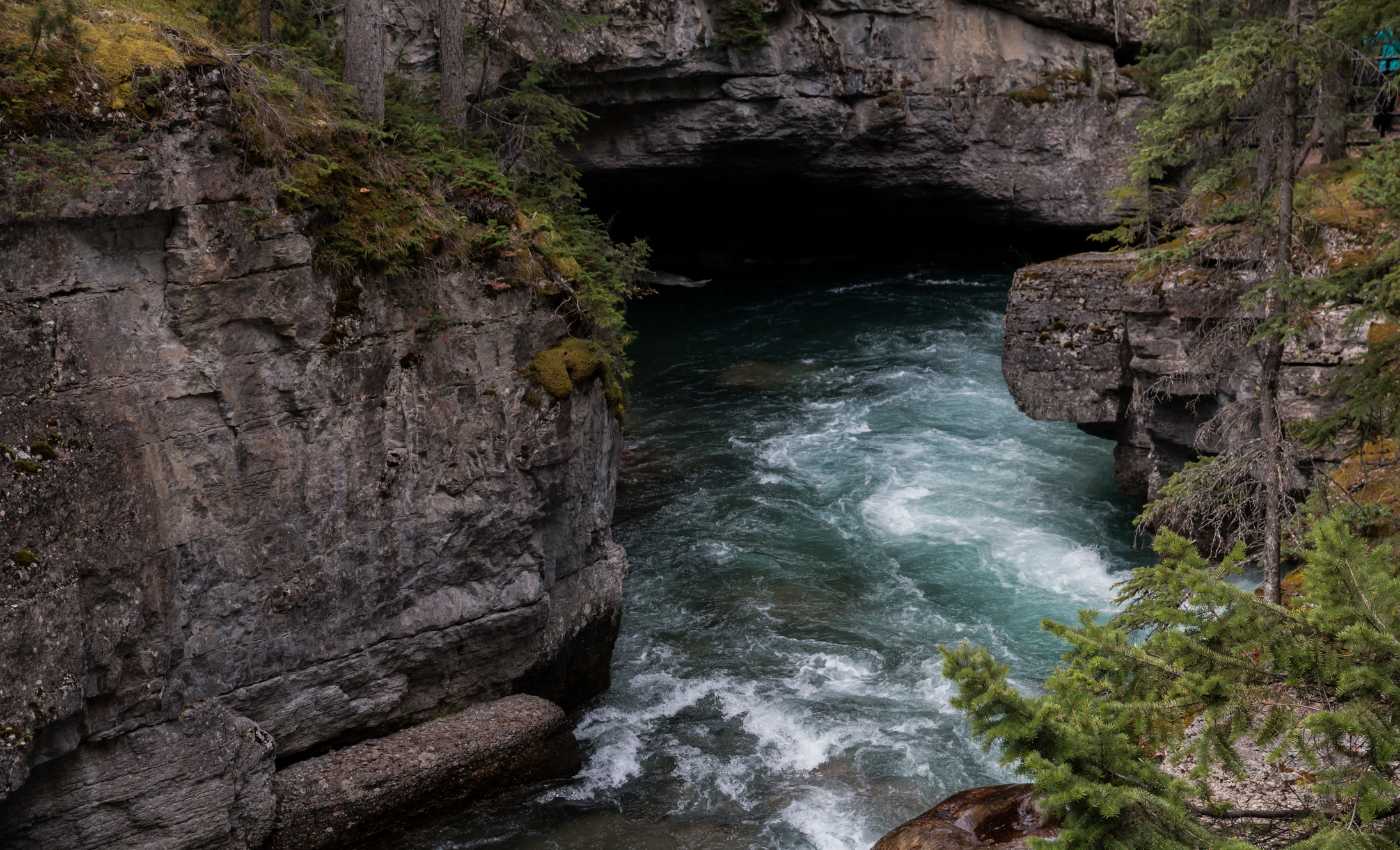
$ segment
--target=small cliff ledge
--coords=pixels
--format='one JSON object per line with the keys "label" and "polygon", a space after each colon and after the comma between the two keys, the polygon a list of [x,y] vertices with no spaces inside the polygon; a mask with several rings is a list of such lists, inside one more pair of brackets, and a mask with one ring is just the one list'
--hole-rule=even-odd
{"label": "small cliff ledge", "polygon": [[276,774],[277,820],[265,850],[344,850],[351,847],[375,847],[404,814],[463,801],[532,780],[558,779],[573,775],[580,768],[580,752],[563,711],[550,702],[534,697],[517,695],[466,709],[460,713],[298,763]]}
{"label": "small cliff ledge", "polygon": [[531,357],[567,335],[563,320],[522,281],[507,285],[467,267],[404,280],[334,279],[315,270],[303,221],[277,211],[273,176],[243,162],[230,138],[227,89],[209,69],[190,73],[185,106],[104,156],[105,179],[44,216],[0,222],[0,553],[0,844],[8,848],[257,847],[273,825],[275,768],[470,705],[525,691],[571,708],[605,688],[626,562],[609,533],[620,448],[619,425],[597,379],[556,402],[524,376]]}
{"label": "small cliff ledge", "polygon": [[[1133,253],[1098,254],[1090,253],[1025,267],[1015,275],[1005,318],[1003,372],[1018,406],[1034,419],[1074,422],[1090,433],[1116,440],[1116,475],[1125,492],[1151,497],[1173,472],[1200,453],[1216,453],[1224,447],[1202,426],[1229,404],[1252,394],[1255,358],[1248,352],[1247,309],[1239,307],[1243,284],[1229,286],[1200,282],[1188,270],[1165,275],[1135,275],[1138,257]],[[1303,333],[1287,343],[1280,375],[1280,412],[1286,421],[1304,421],[1329,409],[1328,387],[1337,366],[1358,357],[1365,350],[1368,327],[1346,328],[1346,310],[1316,312]]]}

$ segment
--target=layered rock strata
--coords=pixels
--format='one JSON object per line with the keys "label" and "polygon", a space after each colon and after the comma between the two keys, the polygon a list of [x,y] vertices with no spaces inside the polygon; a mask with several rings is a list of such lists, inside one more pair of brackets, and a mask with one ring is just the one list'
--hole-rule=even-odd
{"label": "layered rock strata", "polygon": [[404,280],[334,279],[316,271],[302,222],[277,211],[271,174],[245,167],[230,136],[225,89],[212,72],[189,80],[183,106],[159,127],[104,156],[103,178],[50,216],[0,223],[0,605],[0,842],[5,848],[258,847],[274,823],[276,766],[483,701],[527,691],[572,707],[605,688],[626,561],[609,533],[620,447],[619,426],[596,380],[558,403],[538,391],[523,373],[532,356],[566,335],[565,322],[522,281],[502,292],[471,267]]}
{"label": "layered rock strata", "polygon": [[[1142,0],[998,0],[827,0],[790,4],[761,0],[677,0],[660,4],[615,0],[569,6],[559,21],[546,20],[531,3],[511,1],[489,10],[515,55],[480,56],[488,87],[528,62],[548,57],[569,97],[596,115],[583,137],[577,160],[594,185],[620,194],[653,191],[683,215],[690,206],[724,203],[732,210],[780,201],[779,191],[818,192],[831,204],[861,198],[862,208],[843,210],[853,222],[895,206],[899,215],[1023,227],[1099,227],[1116,216],[1107,191],[1122,181],[1135,119],[1145,100],[1131,79],[1119,73],[1116,57],[1139,40],[1151,4]],[[395,56],[406,69],[428,71],[437,65],[432,5],[424,0],[400,0],[394,20]],[[763,37],[735,46],[725,26],[726,8],[736,2],[753,4],[763,19]]]}
{"label": "layered rock strata", "polygon": [[[1087,431],[1116,440],[1116,473],[1124,491],[1149,497],[1181,465],[1200,454],[1223,451],[1229,433],[1205,426],[1220,412],[1253,396],[1258,365],[1248,343],[1256,316],[1240,303],[1244,282],[1225,287],[1185,272],[1135,276],[1136,254],[1081,254],[1024,268],[1015,275],[1005,318],[1003,373],[1019,407],[1034,419],[1074,422]],[[1348,326],[1345,309],[1317,311],[1300,335],[1287,343],[1280,374],[1279,403],[1284,422],[1301,422],[1330,410],[1329,385],[1337,367],[1363,354],[1369,325]],[[1304,462],[1333,458],[1322,452]]]}

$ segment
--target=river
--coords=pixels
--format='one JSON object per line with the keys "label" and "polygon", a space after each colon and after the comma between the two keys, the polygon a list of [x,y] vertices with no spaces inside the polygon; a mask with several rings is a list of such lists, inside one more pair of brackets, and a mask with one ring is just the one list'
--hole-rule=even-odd
{"label": "river", "polygon": [[1038,628],[1042,617],[1069,619],[1082,607],[1106,607],[1116,573],[1142,558],[1132,550],[1131,506],[1113,491],[1111,445],[1065,424],[1032,422],[1017,411],[1000,374],[1000,337],[1008,276],[921,272],[803,285],[738,285],[666,292],[633,308],[636,372],[616,530],[631,559],[626,608],[610,692],[579,719],[587,764],[574,781],[475,808],[414,831],[405,848],[526,850],[866,850],[882,833],[959,788],[1014,778],[971,741],[940,670],[937,646],[967,639],[990,647],[1027,689],[1045,677],[1063,648]]}

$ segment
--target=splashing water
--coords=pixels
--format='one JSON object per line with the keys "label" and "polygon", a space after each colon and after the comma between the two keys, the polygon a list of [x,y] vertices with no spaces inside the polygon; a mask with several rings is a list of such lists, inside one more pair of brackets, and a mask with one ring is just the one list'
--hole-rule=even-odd
{"label": "splashing water", "polygon": [[1113,493],[1110,446],[1067,425],[1031,422],[1017,411],[1000,374],[1001,313],[1007,282],[1005,276],[957,277],[917,274],[831,286],[711,289],[670,295],[635,310],[637,374],[616,530],[633,563],[611,691],[578,722],[587,764],[573,781],[459,814],[413,833],[402,847],[460,850],[467,848],[865,850],[885,831],[958,789],[1012,778],[971,740],[941,673],[936,646],[967,639],[989,647],[1027,687],[1044,677],[1063,648],[1037,628],[1042,617],[1070,618],[1079,607],[1106,607],[1115,571],[1131,563],[1130,507]]}

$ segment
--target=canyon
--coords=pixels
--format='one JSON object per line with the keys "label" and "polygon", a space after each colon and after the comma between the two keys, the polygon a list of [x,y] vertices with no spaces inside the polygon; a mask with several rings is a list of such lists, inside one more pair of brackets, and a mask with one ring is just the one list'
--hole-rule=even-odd
{"label": "canyon", "polygon": [[[0,583],[0,729],[0,842],[17,848],[341,846],[438,792],[409,777],[369,803],[347,780],[364,754],[441,723],[444,763],[471,775],[439,803],[570,773],[578,759],[566,717],[607,688],[628,561],[610,531],[622,452],[622,429],[600,379],[583,382],[564,399],[544,395],[528,375],[531,360],[570,332],[526,277],[502,281],[471,267],[399,280],[318,270],[306,218],[279,208],[273,175],[237,156],[218,68],[198,68],[179,78],[181,109],[103,161],[109,180],[83,190],[56,211],[0,221],[0,361],[0,541],[0,554],[15,553]],[[759,3],[766,35],[759,44],[729,44],[718,3],[618,1],[566,10],[588,26],[548,26],[531,4],[506,2],[499,22],[513,53],[479,57],[483,85],[510,77],[522,60],[558,57],[559,86],[594,115],[575,157],[595,202],[682,266],[732,268],[767,251],[832,251],[897,258],[980,231],[972,247],[1000,265],[1012,236],[1029,235],[1077,248],[1084,234],[1116,221],[1109,190],[1121,181],[1144,93],[1120,68],[1134,55],[1150,5],[1126,0],[822,0],[801,4]],[[1196,436],[1216,397],[1245,391],[1212,375],[1169,393],[1148,392],[1156,376],[1191,373],[1186,355],[1206,302],[1188,289],[1144,290],[1130,282],[1127,257],[1082,256],[1022,270],[1007,311],[1005,376],[1019,405],[1034,418],[1070,421],[1119,443],[1118,474],[1124,489],[1144,495],[1201,448]],[[1287,359],[1288,402],[1297,416],[1318,409],[1328,369],[1355,353],[1362,337],[1329,325]],[[428,75],[437,63],[432,3],[389,3],[392,57],[407,77]],[[321,831],[327,782],[354,799],[357,815]],[[489,726],[516,736],[474,751]]]}

